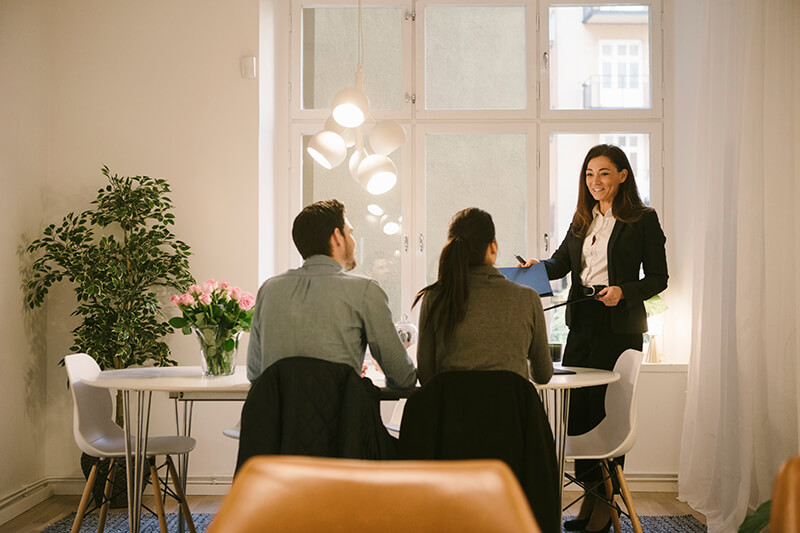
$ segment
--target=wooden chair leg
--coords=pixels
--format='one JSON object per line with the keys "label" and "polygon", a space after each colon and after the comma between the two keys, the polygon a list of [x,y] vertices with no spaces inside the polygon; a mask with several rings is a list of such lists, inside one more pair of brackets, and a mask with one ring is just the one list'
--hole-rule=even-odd
{"label": "wooden chair leg", "polygon": [[620,491],[630,517],[634,532],[637,533],[643,533],[640,521],[637,513],[636,513],[632,497],[622,470],[621,466],[617,464],[616,469],[617,476],[620,487]]}
{"label": "wooden chair leg", "polygon": [[182,485],[182,481],[177,472],[171,457],[167,454],[166,460],[169,472],[173,479],[173,484],[175,491],[178,496],[180,503],[188,528],[191,533],[196,533],[195,527]]}
{"label": "wooden chair leg", "polygon": [[116,459],[112,458],[109,463],[109,469],[104,490],[104,496],[99,515],[97,533],[103,533],[111,496],[115,477],[117,469]]}
{"label": "wooden chair leg", "polygon": [[169,533],[166,521],[162,499],[162,494],[157,470],[154,463],[151,463],[150,468],[151,483],[152,483],[155,500],[155,507],[161,533]]}
{"label": "wooden chair leg", "polygon": [[616,507],[613,486],[611,479],[612,473],[611,467],[608,460],[604,458],[603,462],[604,472],[604,481],[606,494],[611,506],[611,516],[615,532],[620,533],[622,532],[619,519],[619,514]]}
{"label": "wooden chair leg", "polygon": [[71,533],[78,533],[80,529],[85,512],[89,502],[96,478],[98,469],[98,463],[95,463],[92,467],[85,486],[71,531]]}

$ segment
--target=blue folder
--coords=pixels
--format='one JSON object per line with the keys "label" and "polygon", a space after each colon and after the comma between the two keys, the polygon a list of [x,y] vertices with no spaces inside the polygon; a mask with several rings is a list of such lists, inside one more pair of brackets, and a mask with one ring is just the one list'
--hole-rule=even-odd
{"label": "blue folder", "polygon": [[544,263],[540,262],[530,267],[525,268],[521,267],[514,267],[498,268],[498,271],[511,281],[533,288],[541,297],[553,295],[546,269]]}

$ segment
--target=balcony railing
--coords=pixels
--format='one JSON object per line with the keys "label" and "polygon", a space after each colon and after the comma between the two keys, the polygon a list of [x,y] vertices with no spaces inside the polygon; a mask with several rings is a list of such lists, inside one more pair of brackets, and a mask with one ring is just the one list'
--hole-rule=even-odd
{"label": "balcony railing", "polygon": [[646,75],[635,76],[623,75],[606,76],[600,75],[592,75],[583,82],[583,109],[636,108],[651,108],[650,85],[650,77]]}

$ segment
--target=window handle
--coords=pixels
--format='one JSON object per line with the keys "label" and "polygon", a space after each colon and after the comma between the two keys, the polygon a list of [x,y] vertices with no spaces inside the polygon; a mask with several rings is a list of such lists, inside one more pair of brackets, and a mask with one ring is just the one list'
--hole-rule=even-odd
{"label": "window handle", "polygon": [[418,240],[419,252],[423,252],[424,246],[424,237],[422,233],[420,233],[419,236]]}
{"label": "window handle", "polygon": [[409,246],[409,236],[406,232],[403,237],[403,243],[404,251],[407,252],[408,252]]}
{"label": "window handle", "polygon": [[550,246],[550,240],[549,235],[548,233],[544,233],[544,250],[545,252],[549,252]]}
{"label": "window handle", "polygon": [[545,69],[548,69],[549,67],[549,54],[546,50],[543,54],[543,65]]}

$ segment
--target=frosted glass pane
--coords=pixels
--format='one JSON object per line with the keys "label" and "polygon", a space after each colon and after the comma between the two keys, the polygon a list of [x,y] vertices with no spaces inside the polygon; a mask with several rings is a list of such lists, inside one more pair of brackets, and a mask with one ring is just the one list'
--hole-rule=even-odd
{"label": "frosted glass pane", "polygon": [[525,11],[525,6],[439,6],[426,6],[425,13],[425,108],[430,110],[483,109],[524,109],[527,105],[526,82],[527,77]]}
{"label": "frosted glass pane", "polygon": [[[329,109],[332,98],[340,89],[353,86],[358,63],[358,10],[354,7],[307,7],[302,9],[302,109]],[[364,7],[362,11],[364,42],[364,63],[362,67],[364,78],[364,90],[373,109],[401,109],[404,104],[402,82],[402,36],[403,12],[400,7]]]}
{"label": "frosted glass pane", "polygon": [[427,134],[425,138],[426,243],[426,284],[437,280],[439,254],[446,241],[448,222],[457,211],[469,207],[478,207],[490,213],[494,220],[499,248],[497,266],[514,266],[513,254],[526,252],[526,207],[527,187],[526,134],[510,134]]}
{"label": "frosted glass pane", "polygon": [[[598,144],[613,144],[618,146],[626,153],[632,168],[640,196],[646,205],[650,205],[651,180],[650,159],[650,134],[632,132],[630,133],[586,133],[552,134],[550,138],[550,219],[551,253],[558,247],[565,237],[576,208],[579,184],[583,185],[584,179],[579,176],[583,160],[590,148]],[[567,330],[564,320],[564,306],[551,311],[550,335],[552,343],[566,342]],[[551,283],[554,290],[553,303],[566,300],[569,287],[569,276],[562,281]]]}
{"label": "frosted glass pane", "polygon": [[651,108],[650,49],[650,11],[647,5],[610,6],[562,6],[549,8],[549,44],[550,109],[596,109]]}
{"label": "frosted glass pane", "polygon": [[[400,294],[400,250],[402,236],[401,195],[403,184],[403,170],[401,164],[402,147],[389,156],[398,168],[398,182],[393,189],[382,195],[375,196],[368,193],[350,176],[347,161],[330,170],[324,169],[309,156],[306,149],[311,136],[306,134],[303,138],[302,185],[302,196],[303,206],[317,201],[334,198],[345,204],[347,216],[354,228],[357,266],[354,271],[377,280],[387,294],[394,321],[399,321],[401,304]],[[372,204],[377,205],[384,212],[377,216],[370,213],[367,208]],[[397,224],[396,230],[391,234],[393,228],[390,223]]]}

